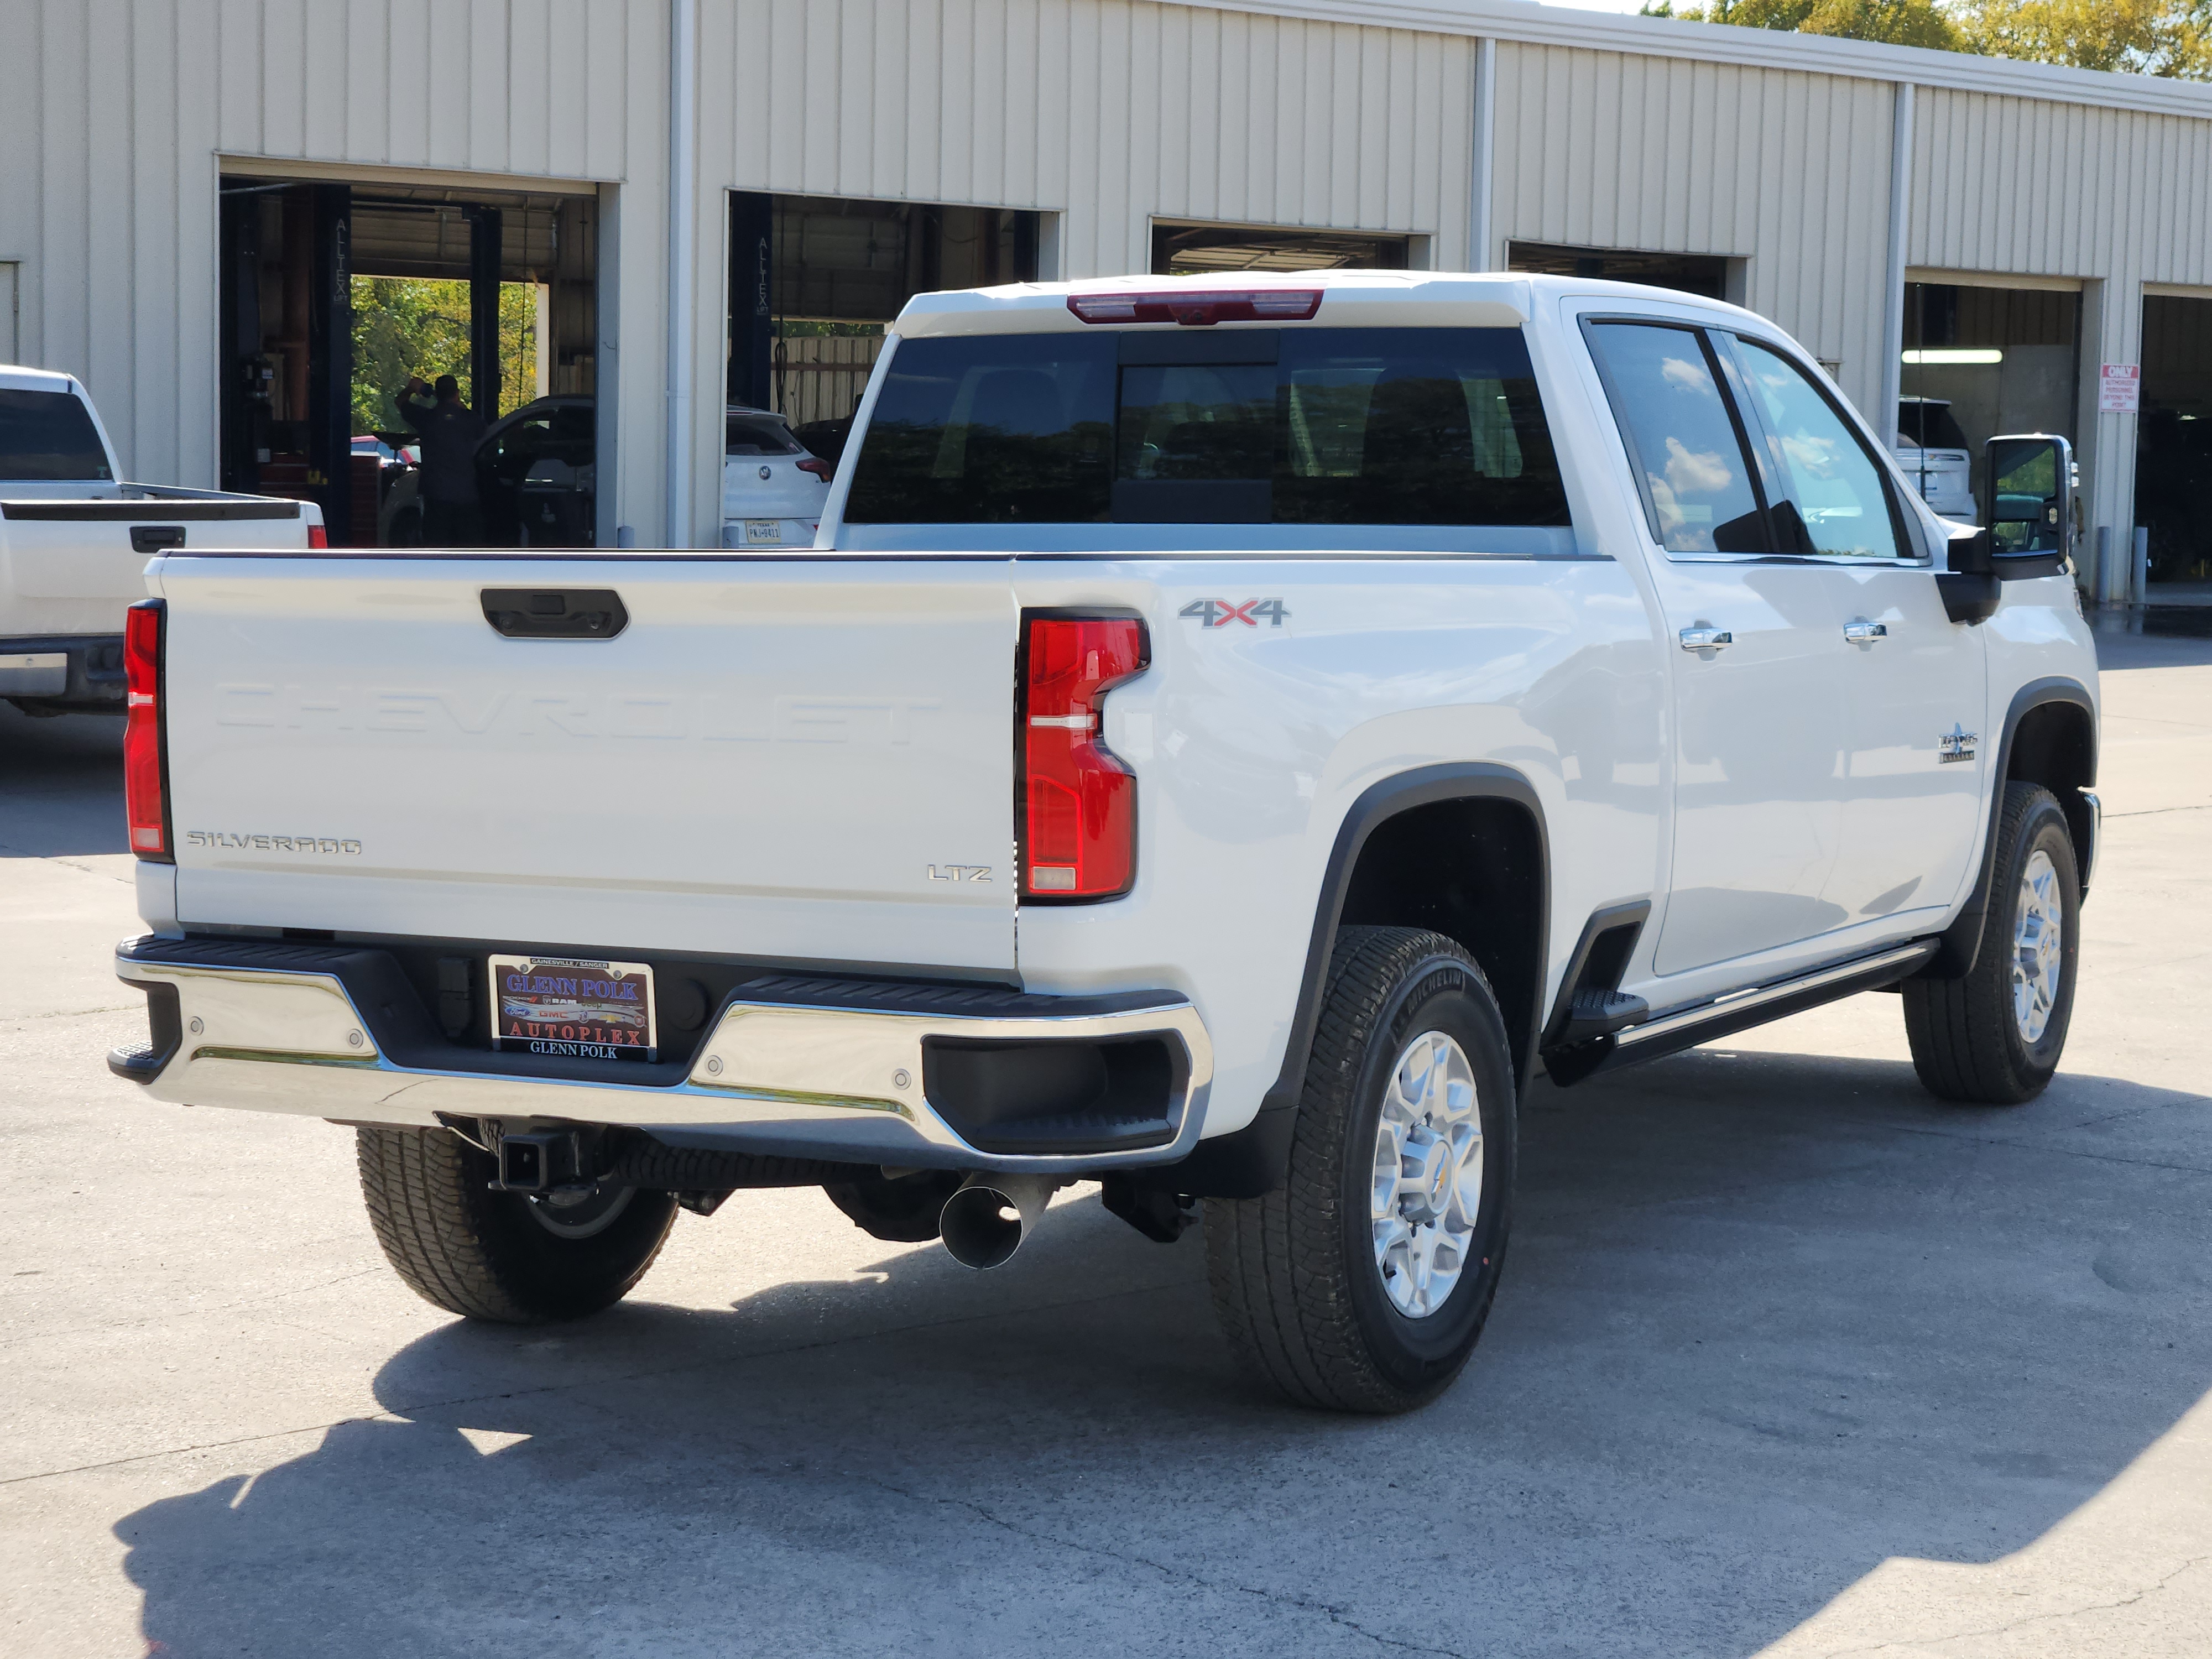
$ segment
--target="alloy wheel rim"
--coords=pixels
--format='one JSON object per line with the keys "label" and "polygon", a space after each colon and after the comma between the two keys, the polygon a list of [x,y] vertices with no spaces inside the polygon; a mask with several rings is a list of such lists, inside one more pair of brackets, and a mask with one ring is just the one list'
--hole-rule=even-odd
{"label": "alloy wheel rim", "polygon": [[1386,1084],[1376,1137],[1370,1189],[1374,1258],[1386,1293],[1400,1313],[1411,1319],[1425,1318],[1443,1308],[1468,1267],[1482,1195],[1484,1147],[1477,1092],[1469,1060],[1457,1041],[1432,1030],[1412,1038],[1398,1056]]}
{"label": "alloy wheel rim", "polygon": [[2015,908],[2014,948],[2010,975],[2015,1024],[2024,1042],[2032,1046],[2042,1038],[2052,1018],[2063,977],[2063,916],[2057,872],[2048,854],[2039,849],[2032,854],[2022,873]]}

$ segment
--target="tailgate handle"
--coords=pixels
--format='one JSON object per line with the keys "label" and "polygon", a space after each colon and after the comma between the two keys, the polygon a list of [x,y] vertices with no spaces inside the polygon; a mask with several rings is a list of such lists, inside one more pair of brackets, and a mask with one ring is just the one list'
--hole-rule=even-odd
{"label": "tailgate handle", "polygon": [[185,545],[186,538],[185,528],[181,525],[133,525],[131,529],[131,542],[135,553],[148,555]]}
{"label": "tailgate handle", "polygon": [[501,635],[510,639],[609,639],[621,633],[627,625],[629,616],[616,591],[605,589],[546,590],[543,589],[485,589],[481,592],[482,608],[487,621]]}

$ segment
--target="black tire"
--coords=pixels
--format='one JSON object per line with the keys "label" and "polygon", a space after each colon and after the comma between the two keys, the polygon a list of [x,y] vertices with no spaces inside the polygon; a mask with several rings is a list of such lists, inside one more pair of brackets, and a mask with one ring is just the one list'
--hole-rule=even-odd
{"label": "black tire", "polygon": [[[1905,1025],[1916,1073],[1927,1090],[1947,1101],[1986,1105],[2016,1105],[2032,1099],[2044,1090],[2058,1066],[2068,1032],[2077,973],[2080,892],[2074,848],[2063,811],[2048,788],[2014,781],[2005,787],[1996,839],[1994,872],[1976,964],[1966,977],[1954,981],[1911,980],[1902,986]],[[2039,1036],[2030,1042],[2014,1011],[2015,936],[2025,874],[2038,852],[2046,854],[2056,874],[2061,919],[2057,987]]]}
{"label": "black tire", "polygon": [[[1297,1116],[1285,1186],[1256,1200],[1208,1200],[1205,1223],[1212,1301],[1232,1352],[1246,1371],[1293,1402],[1321,1408],[1379,1413],[1402,1412],[1431,1401],[1459,1375],[1476,1343],[1494,1297],[1510,1224],[1515,1155],[1516,1078],[1503,1018],[1483,973],[1459,946],[1437,933],[1400,927],[1353,927],[1339,933]],[[1441,1305],[1415,1319],[1394,1305],[1375,1247],[1370,1196],[1384,1092],[1406,1045],[1431,1030],[1451,1036],[1469,1061],[1483,1140],[1482,1182],[1466,1266]]]}
{"label": "black tire", "polygon": [[493,1158],[449,1131],[362,1127],[357,1132],[357,1163],[368,1213],[383,1252],[404,1281],[432,1304],[465,1317],[513,1324],[531,1324],[582,1318],[615,1304],[636,1284],[661,1249],[677,1212],[673,1194],[635,1188],[606,1206],[617,1212],[591,1231],[591,1215],[565,1235],[541,1220],[538,1201],[521,1194],[487,1189],[496,1171]]}

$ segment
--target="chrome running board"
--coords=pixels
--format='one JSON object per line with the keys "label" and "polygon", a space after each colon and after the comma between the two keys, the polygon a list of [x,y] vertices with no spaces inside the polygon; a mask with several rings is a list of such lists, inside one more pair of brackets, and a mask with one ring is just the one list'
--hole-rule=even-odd
{"label": "chrome running board", "polygon": [[1666,1055],[1865,990],[1878,988],[1905,978],[1935,955],[1940,941],[1928,938],[1765,985],[1748,988],[1692,1005],[1664,1011],[1649,1019],[1576,1049],[1546,1054],[1547,1069],[1562,1086],[1607,1070]]}

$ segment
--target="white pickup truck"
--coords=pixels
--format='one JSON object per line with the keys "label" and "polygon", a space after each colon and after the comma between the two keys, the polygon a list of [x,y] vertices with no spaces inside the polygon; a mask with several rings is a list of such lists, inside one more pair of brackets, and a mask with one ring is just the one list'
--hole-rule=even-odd
{"label": "white pickup truck", "polygon": [[1804,351],[1753,313],[1660,290],[1547,277],[1336,273],[1278,278],[1129,279],[921,295],[891,331],[810,550],[295,556],[176,550],[153,563],[133,658],[131,805],[146,935],[119,947],[118,971],[149,997],[151,1041],[109,1061],[159,1100],[308,1115],[355,1127],[368,1210],[398,1273],[441,1308],[518,1322],[589,1314],[637,1283],[675,1219],[752,1186],[820,1185],[860,1227],[989,1267],[1011,1254],[1057,1186],[1096,1180],[1108,1209],[1164,1241],[1202,1213],[1214,1296],[1232,1347],[1256,1376],[1312,1405],[1393,1412],[1432,1398],[1467,1362],[1499,1281],[1514,1186],[1516,1107],[1539,1065],[1560,1086],[1858,991],[1898,991],[1920,1077],[1945,1099],[1996,1105],[2033,1097],[2057,1067],[2074,994],[2078,909],[2095,849],[2096,660],[2066,567],[2070,469],[2061,440],[2018,439],[1990,463],[2017,516],[1978,532],[1937,520]]}
{"label": "white pickup truck", "polygon": [[127,607],[145,595],[144,571],[149,555],[188,544],[299,550],[324,544],[320,508],[292,501],[122,482],[111,443],[83,387],[72,375],[0,364],[0,696],[32,715],[125,711],[124,623]]}

